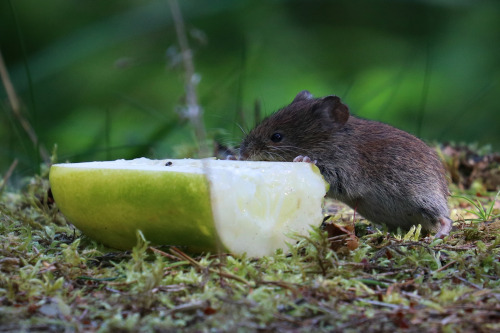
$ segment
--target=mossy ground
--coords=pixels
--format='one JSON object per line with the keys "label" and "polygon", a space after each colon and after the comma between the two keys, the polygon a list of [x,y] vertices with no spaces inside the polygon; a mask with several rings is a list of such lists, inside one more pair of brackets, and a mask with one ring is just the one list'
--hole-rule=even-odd
{"label": "mossy ground", "polygon": [[[21,190],[2,189],[0,206],[0,331],[138,332],[157,331],[208,331],[381,332],[500,332],[500,232],[499,199],[493,192],[467,196],[492,209],[488,216],[482,216],[470,201],[459,198],[450,199],[456,229],[444,240],[436,240],[419,234],[418,229],[405,234],[391,234],[360,223],[356,229],[358,236],[354,246],[332,246],[332,237],[320,229],[312,230],[309,237],[302,237],[286,251],[262,258],[234,257],[228,254],[187,254],[178,248],[152,248],[138,236],[138,245],[130,252],[120,252],[103,247],[87,238],[66,221],[48,195],[48,181],[45,175],[28,179]],[[334,214],[333,221],[338,222],[347,215],[343,209]],[[465,194],[455,188],[454,194]],[[349,234],[339,236],[349,239]]]}

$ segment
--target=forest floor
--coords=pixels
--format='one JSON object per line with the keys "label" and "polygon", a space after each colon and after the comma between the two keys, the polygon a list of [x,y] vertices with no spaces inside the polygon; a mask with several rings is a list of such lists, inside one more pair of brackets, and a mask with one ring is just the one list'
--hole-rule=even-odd
{"label": "forest floor", "polygon": [[420,234],[418,227],[406,233],[390,233],[357,219],[355,229],[352,225],[352,211],[328,200],[324,212],[330,216],[327,224],[312,230],[308,237],[298,236],[288,249],[263,258],[236,257],[226,253],[197,255],[172,247],[156,247],[139,240],[135,249],[127,252],[106,248],[83,235],[64,218],[48,194],[48,173],[27,179],[22,189],[0,188],[0,332],[45,331],[64,332],[164,332],[173,331],[204,332],[250,331],[307,332],[500,332],[500,199],[498,195],[500,172],[500,157],[496,154],[479,153],[464,147],[445,146],[439,149],[452,180],[450,204],[455,229],[443,240]]}

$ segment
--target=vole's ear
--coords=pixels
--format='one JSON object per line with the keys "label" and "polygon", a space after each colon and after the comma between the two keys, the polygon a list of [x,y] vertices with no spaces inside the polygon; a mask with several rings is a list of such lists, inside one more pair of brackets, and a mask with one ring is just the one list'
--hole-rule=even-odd
{"label": "vole's ear", "polygon": [[332,95],[333,96],[328,96],[322,99],[317,107],[322,113],[328,115],[331,120],[333,121],[333,125],[337,128],[342,127],[347,121],[350,115],[349,113],[349,109],[346,105],[342,103],[340,98]]}
{"label": "vole's ear", "polygon": [[292,102],[292,104],[299,101],[304,100],[312,99],[313,97],[313,96],[309,91],[305,90],[299,92],[296,96]]}

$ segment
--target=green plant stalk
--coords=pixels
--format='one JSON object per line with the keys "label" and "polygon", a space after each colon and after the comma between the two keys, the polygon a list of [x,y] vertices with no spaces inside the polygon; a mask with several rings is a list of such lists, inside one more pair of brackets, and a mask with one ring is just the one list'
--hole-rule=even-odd
{"label": "green plant stalk", "polygon": [[491,214],[493,213],[494,206],[497,199],[500,194],[500,191],[498,191],[487,210],[484,207],[478,200],[474,201],[466,196],[456,195],[452,197],[454,197],[466,200],[470,204],[475,207],[476,211],[466,209],[465,211],[472,214],[477,216],[479,219],[467,219],[467,220],[479,222],[486,222],[490,220],[500,216],[500,214],[495,215]]}

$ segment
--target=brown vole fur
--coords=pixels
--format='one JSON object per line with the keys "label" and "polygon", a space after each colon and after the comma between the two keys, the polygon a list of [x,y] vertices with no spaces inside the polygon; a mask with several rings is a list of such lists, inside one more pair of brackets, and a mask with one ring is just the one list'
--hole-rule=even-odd
{"label": "brown vole fur", "polygon": [[448,189],[444,169],[435,151],[428,147],[424,142],[412,135],[383,123],[358,118],[350,115],[348,107],[336,96],[329,96],[322,98],[315,98],[307,91],[302,91],[295,98],[291,104],[271,115],[254,128],[244,139],[240,147],[240,159],[259,160],[311,162],[316,163],[325,179],[331,185],[328,195],[347,204],[373,223],[386,224],[390,229],[401,228],[407,230],[413,225],[421,224],[425,231],[437,231],[436,237],[443,237],[449,233],[452,224],[447,203]]}

